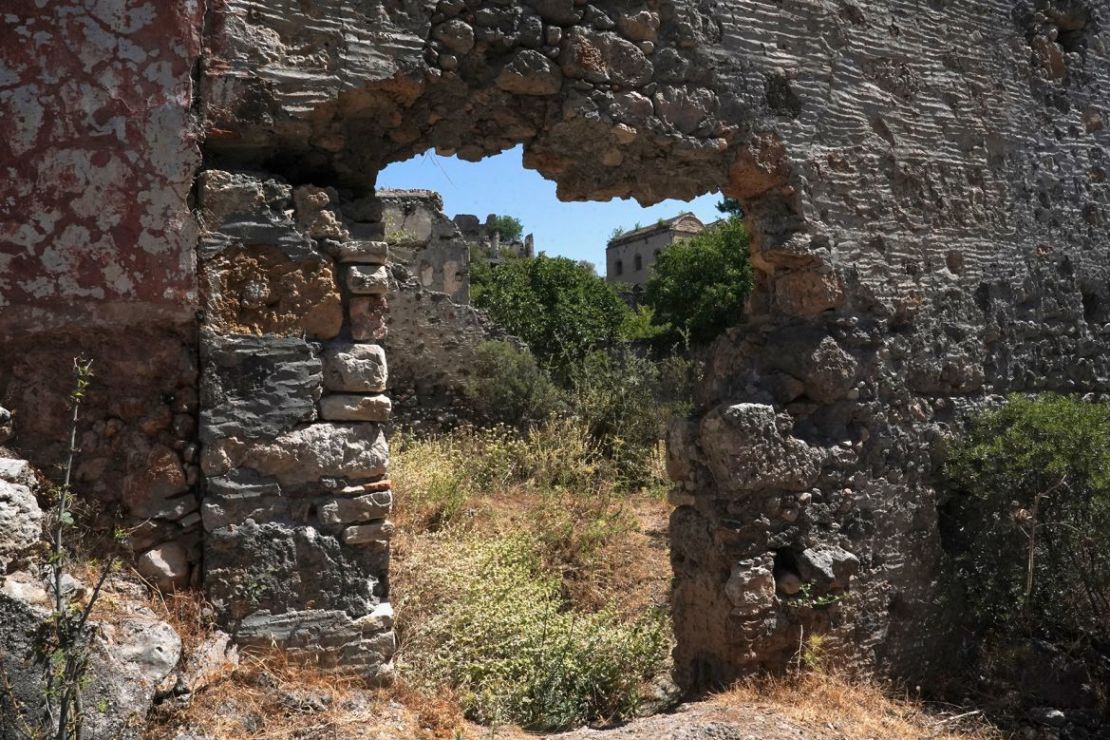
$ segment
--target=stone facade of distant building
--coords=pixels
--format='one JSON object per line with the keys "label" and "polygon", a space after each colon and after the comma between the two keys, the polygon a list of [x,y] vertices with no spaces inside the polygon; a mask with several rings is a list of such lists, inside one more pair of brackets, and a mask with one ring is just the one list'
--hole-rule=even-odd
{"label": "stone facade of distant building", "polygon": [[471,259],[483,259],[497,264],[507,257],[535,257],[534,235],[528,234],[521,239],[504,241],[496,227],[497,214],[489,214],[483,224],[476,216],[469,214],[459,214],[452,219],[465,241],[471,245]]}
{"label": "stone facade of distant building", "polygon": [[676,241],[701,233],[707,226],[692,213],[682,213],[672,218],[664,219],[647,227],[637,228],[619,235],[608,242],[606,257],[606,280],[611,283],[626,284],[636,291],[645,285],[651,274],[651,269],[660,253]]}

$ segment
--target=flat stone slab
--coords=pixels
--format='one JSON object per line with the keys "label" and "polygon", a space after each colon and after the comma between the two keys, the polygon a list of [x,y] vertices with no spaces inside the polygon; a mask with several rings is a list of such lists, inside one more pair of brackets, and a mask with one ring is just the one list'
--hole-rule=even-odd
{"label": "flat stone slab", "polygon": [[384,422],[389,419],[392,407],[392,401],[385,395],[357,395],[343,394],[325,396],[320,403],[320,417],[327,421],[351,421]]}

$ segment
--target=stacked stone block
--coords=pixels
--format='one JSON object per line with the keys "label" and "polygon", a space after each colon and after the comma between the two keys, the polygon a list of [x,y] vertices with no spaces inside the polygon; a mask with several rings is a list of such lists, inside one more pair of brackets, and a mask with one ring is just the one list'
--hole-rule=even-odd
{"label": "stacked stone block", "polygon": [[201,363],[200,435],[205,488],[201,509],[206,589],[227,626],[245,647],[282,646],[295,658],[387,679],[395,646],[388,586],[391,494],[385,428],[392,407],[384,392],[389,378],[382,340],[390,279],[387,247],[373,237],[375,225],[351,221],[339,213],[335,191],[210,170],[201,177],[199,216],[203,226],[200,251],[205,313],[200,345]]}

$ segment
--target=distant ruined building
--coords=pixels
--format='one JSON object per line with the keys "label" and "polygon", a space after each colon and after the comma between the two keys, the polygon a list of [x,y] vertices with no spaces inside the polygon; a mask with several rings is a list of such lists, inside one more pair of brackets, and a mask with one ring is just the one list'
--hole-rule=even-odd
{"label": "distant ruined building", "polygon": [[651,276],[651,270],[662,251],[679,240],[699,234],[708,227],[692,213],[682,213],[669,219],[661,219],[654,224],[624,232],[609,240],[606,251],[606,280],[613,284],[629,287],[633,296],[638,296]]}
{"label": "distant ruined building", "polygon": [[485,222],[480,222],[476,216],[464,214],[454,216],[453,221],[464,239],[471,245],[471,258],[484,260],[492,264],[503,262],[505,258],[530,258],[535,256],[534,235],[526,234],[522,239],[504,240],[497,226],[497,214],[489,214]]}

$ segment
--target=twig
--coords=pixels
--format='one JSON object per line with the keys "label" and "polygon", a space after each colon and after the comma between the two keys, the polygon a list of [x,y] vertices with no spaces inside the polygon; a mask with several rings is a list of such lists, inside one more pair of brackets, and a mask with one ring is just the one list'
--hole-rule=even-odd
{"label": "twig", "polygon": [[958,721],[970,717],[982,714],[982,710],[974,710],[936,721],[937,726]]}

